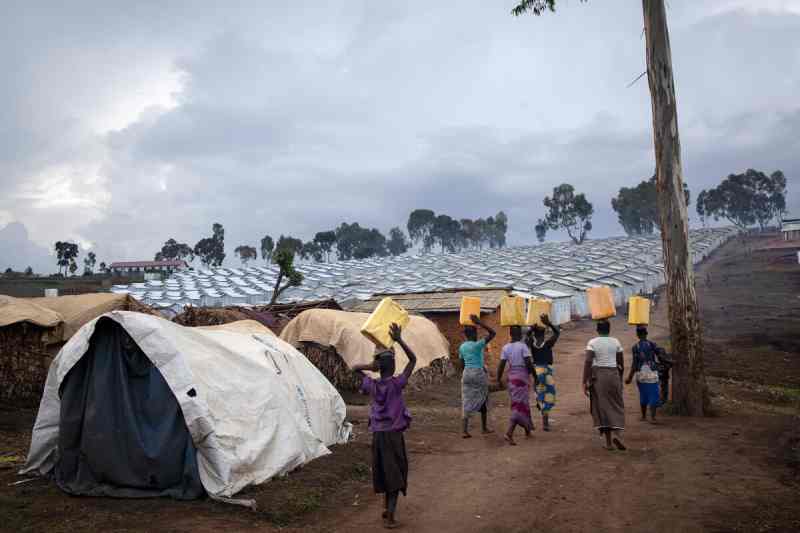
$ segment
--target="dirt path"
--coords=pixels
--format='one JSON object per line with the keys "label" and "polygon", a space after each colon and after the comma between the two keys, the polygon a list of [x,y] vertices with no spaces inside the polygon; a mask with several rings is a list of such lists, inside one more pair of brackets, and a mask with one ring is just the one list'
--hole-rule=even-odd
{"label": "dirt path", "polygon": [[[416,408],[412,399],[412,414],[424,419],[407,433],[411,462],[409,496],[400,500],[398,515],[405,530],[418,532],[467,531],[585,531],[598,528],[605,531],[641,530],[666,531],[750,530],[756,525],[765,530],[785,521],[799,525],[796,496],[783,481],[784,465],[769,459],[778,452],[770,448],[787,426],[787,417],[747,412],[735,408],[721,417],[698,420],[663,416],[658,426],[640,422],[636,385],[625,386],[627,452],[608,452],[601,447],[602,440],[593,430],[587,402],[580,387],[585,342],[593,336],[593,323],[584,320],[564,332],[556,350],[557,406],[553,413],[554,431],[545,434],[538,429],[530,441],[518,436],[519,447],[508,447],[499,436],[506,426],[509,408],[505,390],[492,395],[491,423],[497,434],[465,440],[458,437],[458,388],[450,387],[455,397],[447,408]],[[347,508],[330,519],[333,530],[379,530],[382,501],[364,490],[361,505]],[[626,368],[630,363],[630,347],[635,341],[634,329],[619,318],[612,320],[612,332],[626,348]],[[666,337],[666,304],[655,311],[650,337],[657,341]],[[451,424],[451,429],[432,431],[426,427],[431,410],[440,423]],[[367,418],[363,407],[352,415]],[[718,408],[725,409],[725,402],[720,398]]]}
{"label": "dirt path", "polygon": [[[700,280],[711,271],[711,286],[698,282],[715,410],[721,416],[699,419],[663,416],[659,426],[638,422],[638,399],[634,385],[625,387],[628,453],[604,451],[601,438],[592,429],[588,406],[579,384],[585,342],[594,335],[592,322],[584,321],[568,326],[556,348],[557,405],[553,414],[554,432],[543,433],[539,419],[533,439],[517,438],[519,446],[511,448],[500,439],[510,414],[506,391],[492,393],[491,425],[499,432],[487,437],[459,438],[460,392],[456,379],[426,391],[411,391],[407,399],[414,421],[406,437],[411,463],[409,494],[399,502],[398,517],[404,531],[424,532],[607,531],[800,531],[800,356],[796,333],[800,322],[800,299],[786,299],[800,289],[800,267],[785,258],[794,252],[745,253],[735,241],[724,247],[701,268]],[[258,513],[209,500],[189,502],[68,497],[45,479],[15,487],[17,462],[2,462],[26,453],[35,411],[0,411],[0,531],[175,531],[199,533],[215,531],[381,531],[381,500],[372,493],[369,472],[369,435],[366,431],[367,405],[348,405],[348,416],[356,423],[354,440],[286,477],[247,490],[244,495],[258,500]],[[614,319],[611,332],[625,345],[627,366],[635,332],[621,319]],[[667,336],[664,304],[654,314],[651,336],[657,343]]]}

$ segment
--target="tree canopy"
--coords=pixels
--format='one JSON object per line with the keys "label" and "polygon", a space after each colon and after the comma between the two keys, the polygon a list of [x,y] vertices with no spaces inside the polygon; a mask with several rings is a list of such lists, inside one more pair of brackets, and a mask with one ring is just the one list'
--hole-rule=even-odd
{"label": "tree canopy", "polygon": [[313,242],[317,245],[324,255],[326,262],[329,262],[331,253],[336,242],[336,231],[323,231],[316,233]]}
{"label": "tree canopy", "polygon": [[267,262],[271,262],[275,246],[274,242],[271,236],[266,235],[260,240],[261,259]]}
{"label": "tree canopy", "polygon": [[200,258],[204,266],[220,267],[222,264],[226,255],[224,251],[224,229],[222,225],[218,223],[214,223],[212,227],[212,236],[201,239],[195,246],[193,252],[195,256]]}
{"label": "tree canopy", "polygon": [[93,274],[96,261],[96,255],[94,251],[90,251],[84,259],[84,275],[89,275]]}
{"label": "tree canopy", "polygon": [[[617,214],[619,222],[628,235],[646,235],[653,234],[655,229],[659,227],[660,219],[658,204],[658,196],[656,182],[656,175],[648,180],[644,180],[635,187],[630,188],[624,187],[620,189],[617,197],[611,199],[612,207]],[[683,187],[687,205],[690,203],[690,191],[684,182]]]}
{"label": "tree canopy", "polygon": [[786,179],[782,171],[778,170],[768,176],[763,172],[748,168],[743,174],[731,174],[715,188],[701,191],[698,196],[696,210],[702,221],[711,216],[716,220],[723,218],[743,229],[757,223],[762,229],[768,226],[770,222],[782,216],[786,207]]}
{"label": "tree canopy", "polygon": [[364,259],[372,257],[384,257],[388,255],[387,244],[385,236],[378,230],[374,228],[370,229],[364,228],[357,223],[350,224],[343,222],[335,231],[336,237],[338,260],[360,259]]}
{"label": "tree canopy", "polygon": [[324,252],[319,244],[314,240],[303,243],[300,253],[301,258],[305,260],[312,260],[319,263],[323,262],[325,258]]}
{"label": "tree canopy", "polygon": [[493,248],[500,248],[506,246],[506,237],[508,226],[508,218],[502,211],[493,217],[474,219],[465,218],[458,221],[445,214],[437,214],[433,211],[425,209],[419,209],[411,212],[407,225],[412,244],[421,244],[422,251],[426,253],[431,251],[434,246],[438,246],[442,252],[458,252],[462,250],[472,248],[481,249],[485,246]]}
{"label": "tree canopy", "polygon": [[397,256],[406,253],[410,246],[410,244],[404,232],[398,227],[392,227],[389,233],[389,239],[387,242],[387,248],[389,253],[393,256]]}
{"label": "tree canopy", "polygon": [[165,242],[160,251],[155,254],[154,260],[159,261],[176,259],[190,262],[194,260],[194,251],[188,244],[182,243],[178,243],[175,239],[171,238]]}
{"label": "tree canopy", "polygon": [[543,241],[548,230],[565,230],[574,243],[582,244],[592,227],[591,219],[593,214],[593,207],[583,193],[576,194],[573,186],[565,183],[554,188],[552,196],[545,197],[543,203],[548,210],[544,218],[539,220],[535,228],[538,240]]}
{"label": "tree canopy", "polygon": [[[300,286],[304,279],[302,274],[294,268],[294,253],[288,248],[279,248],[275,251],[273,259],[280,269],[276,280],[271,299],[270,305],[275,304],[282,293],[290,287]],[[285,278],[287,283],[280,284]]]}
{"label": "tree canopy", "polygon": [[54,246],[57,259],[57,264],[59,268],[59,274],[64,269],[64,275],[66,276],[68,270],[73,274],[77,269],[76,259],[77,259],[79,252],[78,244],[68,242],[57,241]]}
{"label": "tree canopy", "polygon": [[257,259],[258,255],[256,248],[252,246],[246,245],[241,245],[236,247],[234,251],[240,259],[243,265],[245,265],[251,260]]}
{"label": "tree canopy", "polygon": [[280,236],[275,247],[275,251],[276,253],[281,250],[287,250],[291,252],[293,256],[300,255],[302,251],[303,247],[303,242],[301,239],[289,236],[280,235]]}
{"label": "tree canopy", "polygon": [[433,229],[436,218],[434,211],[427,209],[416,209],[410,213],[407,225],[408,234],[413,244],[421,244],[423,251],[426,252],[430,251],[435,243],[435,239],[432,236]]}

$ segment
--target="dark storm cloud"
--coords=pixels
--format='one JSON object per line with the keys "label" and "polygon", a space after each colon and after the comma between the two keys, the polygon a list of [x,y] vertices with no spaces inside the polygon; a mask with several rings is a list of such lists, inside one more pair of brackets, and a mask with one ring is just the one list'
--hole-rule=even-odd
{"label": "dark storm cloud", "polygon": [[[404,225],[409,211],[422,206],[457,217],[486,217],[502,209],[510,216],[510,243],[532,243],[542,198],[561,182],[572,183],[595,204],[595,236],[621,232],[609,202],[618,189],[653,175],[649,98],[646,79],[625,88],[644,68],[641,13],[627,2],[568,4],[556,17],[513,19],[505,7],[475,1],[453,6],[425,3],[348,3],[342,6],[242,4],[223,9],[212,4],[143,4],[130,13],[106,6],[41,9],[25,6],[0,29],[8,30],[0,66],[16,74],[0,93],[0,180],[10,193],[0,200],[0,225],[14,219],[29,227],[32,239],[43,244],[70,237],[95,246],[101,259],[149,258],[169,236],[192,244],[209,233],[213,221],[225,224],[230,255],[238,243],[255,243],[264,234],[294,234],[304,238],[348,220],[381,229]],[[779,7],[760,11],[730,10],[736,2],[675,4],[670,12],[686,178],[694,195],[729,173],[755,167],[769,172],[780,167],[790,179],[790,196],[796,189],[799,122],[796,95],[800,86],[799,16]]]}

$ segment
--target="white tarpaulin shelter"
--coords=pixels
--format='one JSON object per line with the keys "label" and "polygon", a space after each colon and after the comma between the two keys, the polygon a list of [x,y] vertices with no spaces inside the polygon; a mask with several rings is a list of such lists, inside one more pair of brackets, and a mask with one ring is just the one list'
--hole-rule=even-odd
{"label": "white tarpaulin shelter", "polygon": [[306,358],[289,344],[270,334],[251,334],[235,331],[184,327],[158,317],[115,310],[87,323],[67,342],[51,365],[33,432],[30,452],[23,473],[35,471],[45,475],[58,466],[62,404],[59,389],[70,371],[86,355],[99,321],[110,320],[122,327],[164,379],[178,404],[195,449],[200,480],[206,492],[215,498],[229,498],[248,486],[264,482],[328,453],[327,446],[348,441],[351,427],[345,420],[345,404],[338,392]]}

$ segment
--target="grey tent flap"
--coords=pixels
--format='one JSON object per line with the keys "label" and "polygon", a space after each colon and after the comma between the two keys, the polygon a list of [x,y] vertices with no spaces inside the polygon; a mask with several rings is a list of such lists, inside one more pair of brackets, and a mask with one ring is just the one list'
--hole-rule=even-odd
{"label": "grey tent flap", "polygon": [[199,477],[195,448],[176,399],[162,375],[119,324],[107,318],[98,321],[87,353],[68,373],[60,387],[61,405],[59,432],[59,457],[55,472],[56,481],[62,490],[75,495],[105,496],[139,498],[167,496],[182,500],[199,498],[206,494]]}

